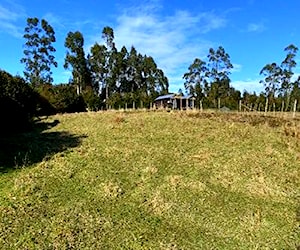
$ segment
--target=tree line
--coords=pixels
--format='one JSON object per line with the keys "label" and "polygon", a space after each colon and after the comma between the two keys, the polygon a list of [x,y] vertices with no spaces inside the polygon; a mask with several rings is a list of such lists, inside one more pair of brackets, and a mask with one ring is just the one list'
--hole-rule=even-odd
{"label": "tree line", "polygon": [[197,105],[201,102],[207,108],[217,108],[222,101],[222,105],[234,109],[238,109],[240,101],[250,110],[256,110],[260,111],[264,110],[283,111],[287,111],[291,110],[295,100],[300,100],[300,77],[295,77],[295,69],[297,64],[296,57],[299,48],[292,44],[283,49],[287,54],[281,63],[274,62],[265,65],[259,73],[263,78],[260,82],[265,87],[264,91],[258,94],[245,91],[242,93],[230,86],[230,76],[233,66],[230,61],[230,57],[221,46],[216,49],[211,48],[205,61],[198,58],[194,59],[193,63],[189,66],[188,71],[182,78],[186,80],[184,84],[187,92],[195,96]]}
{"label": "tree line", "polygon": [[55,41],[55,36],[54,29],[44,20],[40,21],[36,18],[28,18],[24,36],[26,41],[25,45],[24,56],[20,61],[25,64],[25,69],[24,74],[27,81],[30,84],[42,94],[50,97],[53,91],[56,95],[62,88],[65,92],[67,87],[78,95],[90,110],[98,110],[101,108],[116,107],[126,102],[131,103],[134,101],[138,103],[142,102],[147,106],[156,96],[168,92],[168,80],[163,71],[157,67],[157,65],[152,57],[140,53],[132,46],[129,52],[124,45],[119,52],[114,44],[114,30],[110,27],[104,27],[102,33],[104,44],[100,44],[96,43],[90,48],[90,52],[86,55],[84,49],[84,37],[80,31],[70,32],[66,36],[64,44],[67,50],[65,58],[64,68],[71,70],[72,76],[67,84],[63,87],[52,86],[51,66],[57,67],[57,63],[54,56],[55,48],[52,46]]}
{"label": "tree line", "polygon": [[[56,40],[54,28],[45,19],[27,18],[27,24],[24,30],[24,57],[20,60],[24,65],[24,78],[10,75],[7,71],[0,71],[0,101],[2,112],[12,122],[7,122],[7,128],[14,128],[9,124],[15,124],[14,113],[21,119],[16,124],[29,124],[34,116],[53,114],[59,112],[79,112],[89,110],[96,111],[102,109],[125,107],[150,107],[157,96],[169,93],[169,84],[168,79],[152,57],[139,53],[133,45],[129,51],[124,45],[119,51],[115,46],[113,29],[107,26],[103,28],[102,33],[103,44],[95,43],[86,55],[84,48],[84,37],[80,31],[69,32],[66,36],[64,45],[67,51],[65,57],[64,68],[71,71],[72,75],[68,83],[53,84],[52,68],[58,66],[55,57],[56,50],[54,46]],[[292,44],[285,48],[286,56],[281,63],[270,63],[265,65],[260,73],[263,78],[261,82],[266,90],[260,94],[244,92],[235,89],[230,85],[231,81],[230,77],[233,67],[229,55],[222,46],[209,49],[206,59],[196,58],[183,76],[186,93],[195,95],[197,107],[200,103],[205,108],[217,108],[221,105],[234,109],[238,109],[239,101],[257,110],[267,100],[270,107],[287,111],[291,109],[291,105],[295,99],[300,99],[300,78],[295,78],[296,58],[298,48]]]}

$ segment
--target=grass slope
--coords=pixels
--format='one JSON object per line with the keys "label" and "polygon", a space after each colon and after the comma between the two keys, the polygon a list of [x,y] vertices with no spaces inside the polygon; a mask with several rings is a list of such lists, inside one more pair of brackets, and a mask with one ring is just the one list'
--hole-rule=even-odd
{"label": "grass slope", "polygon": [[300,245],[299,232],[300,143],[297,125],[277,119],[231,114],[190,113],[170,112],[124,113],[107,112],[52,116],[43,124],[54,124],[37,132],[24,135],[29,147],[25,160],[19,161],[17,170],[2,168],[0,175],[0,249],[209,249],[294,249]]}

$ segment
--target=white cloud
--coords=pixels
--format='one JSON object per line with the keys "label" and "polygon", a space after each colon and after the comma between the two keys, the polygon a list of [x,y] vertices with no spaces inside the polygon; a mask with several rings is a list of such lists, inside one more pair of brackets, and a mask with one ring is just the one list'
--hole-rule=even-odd
{"label": "white cloud", "polygon": [[296,81],[300,76],[300,73],[296,72],[295,72],[291,79],[292,82]]}
{"label": "white cloud", "polygon": [[232,64],[233,66],[233,70],[232,68],[231,72],[240,72],[242,69],[242,65],[234,63]]}
{"label": "white cloud", "polygon": [[57,16],[50,12],[46,13],[43,17],[43,19],[45,19],[53,28],[54,26],[56,30],[59,28],[65,28],[65,24],[64,26],[65,21],[61,18]]}
{"label": "white cloud", "polygon": [[257,33],[263,32],[266,28],[264,24],[262,23],[250,23],[249,25],[248,23],[247,31],[250,32],[259,32]]}
{"label": "white cloud", "polygon": [[21,28],[17,25],[17,21],[21,18],[22,18],[26,17],[25,12],[22,6],[11,3],[8,6],[0,5],[0,32],[4,32],[18,38],[22,37],[22,28]]}
{"label": "white cloud", "polygon": [[245,90],[247,90],[247,92],[254,92],[259,93],[264,90],[264,88],[262,84],[261,84],[259,79],[248,79],[244,81],[242,80],[238,80],[231,82],[231,84],[234,88],[243,92]]}
{"label": "white cloud", "polygon": [[10,20],[14,21],[18,18],[18,14],[9,10],[9,9],[4,7],[0,5],[0,19],[3,20]]}
{"label": "white cloud", "polygon": [[[115,41],[118,48],[124,45],[129,49],[133,45],[139,53],[146,54],[153,57],[157,63],[159,67],[163,69],[170,82],[171,87],[183,86],[182,76],[186,72],[188,67],[196,57],[203,57],[207,55],[209,48],[214,46],[213,43],[202,38],[204,34],[209,32],[226,26],[226,19],[211,12],[207,12],[199,13],[195,15],[187,11],[178,11],[170,15],[164,16],[159,11],[161,7],[152,3],[148,7],[143,4],[142,8],[137,7],[130,9],[126,9],[117,19],[117,24],[114,29],[115,37]],[[177,91],[178,89],[172,90]]]}

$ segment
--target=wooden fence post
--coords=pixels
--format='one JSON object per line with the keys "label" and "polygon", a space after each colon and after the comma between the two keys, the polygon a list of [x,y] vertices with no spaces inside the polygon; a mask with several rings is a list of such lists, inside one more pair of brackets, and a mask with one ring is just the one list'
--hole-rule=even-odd
{"label": "wooden fence post", "polygon": [[266,97],[265,110],[265,115],[267,113],[268,109],[268,97]]}
{"label": "wooden fence post", "polygon": [[180,110],[182,110],[182,96],[180,96]]}
{"label": "wooden fence post", "polygon": [[295,118],[297,106],[297,100],[296,98],[294,102],[293,113],[293,118]]}

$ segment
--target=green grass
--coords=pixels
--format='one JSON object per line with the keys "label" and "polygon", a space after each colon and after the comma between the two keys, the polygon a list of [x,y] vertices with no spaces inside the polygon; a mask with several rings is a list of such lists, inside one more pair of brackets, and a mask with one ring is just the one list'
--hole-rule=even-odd
{"label": "green grass", "polygon": [[169,112],[140,112],[134,113],[107,112],[52,116],[38,125],[40,129],[9,140],[2,139],[2,165],[0,169],[0,249],[227,249],[296,249],[300,244],[299,224],[300,220],[300,170],[300,132],[298,119],[292,122],[277,118],[232,114]]}

